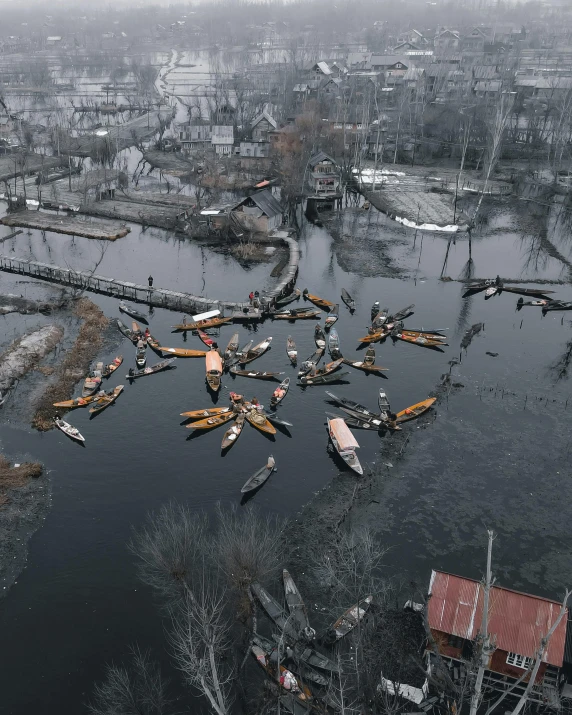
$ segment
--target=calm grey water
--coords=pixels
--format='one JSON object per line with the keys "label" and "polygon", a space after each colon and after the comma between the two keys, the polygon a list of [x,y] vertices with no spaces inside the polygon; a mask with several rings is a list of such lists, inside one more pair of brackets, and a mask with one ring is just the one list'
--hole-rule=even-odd
{"label": "calm grey water", "polygon": [[[470,324],[484,321],[486,331],[476,338],[454,374],[464,386],[438,407],[436,422],[421,433],[413,421],[406,459],[384,477],[383,502],[366,516],[381,531],[388,546],[388,571],[426,582],[429,568],[448,568],[479,578],[482,567],[482,533],[485,524],[501,531],[497,562],[508,583],[556,596],[569,561],[563,541],[570,515],[570,473],[564,463],[570,418],[564,406],[571,393],[568,379],[557,381],[552,368],[571,338],[568,315],[553,313],[544,318],[533,307],[515,313],[516,296],[506,293],[487,302],[480,295],[463,302],[460,283],[438,281],[448,238],[404,230],[378,214],[351,209],[329,229],[305,226],[301,239],[303,257],[297,286],[334,301],[346,287],[359,305],[353,316],[342,305],[337,326],[345,356],[357,355],[357,339],[365,333],[374,300],[395,310],[415,302],[415,314],[407,322],[410,327],[448,328],[451,346],[442,354],[402,343],[377,346],[377,363],[389,368],[387,381],[352,370],[348,383],[330,389],[375,408],[377,391],[383,384],[396,410],[425,398],[458,354],[461,335]],[[126,546],[132,526],[141,526],[146,514],[172,498],[199,510],[240,501],[240,485],[273,453],[280,468],[252,501],[264,511],[292,516],[322,487],[335,479],[351,479],[327,454],[325,387],[292,387],[278,414],[295,424],[289,437],[279,431],[273,442],[248,426],[227,456],[220,457],[221,428],[189,440],[178,413],[213,404],[204,382],[203,360],[178,360],[177,369],[129,384],[116,404],[93,420],[81,409],[69,417],[88,440],[84,450],[54,431],[39,435],[22,422],[14,402],[1,412],[0,441],[3,453],[39,458],[50,472],[54,502],[44,524],[31,540],[28,565],[0,606],[1,713],[24,715],[37,708],[47,713],[78,713],[107,662],[121,659],[132,642],[152,647],[164,658],[162,626],[147,589],[140,584]],[[157,285],[239,299],[268,282],[268,265],[244,270],[233,259],[160,232],[134,229],[131,235],[109,246],[98,273],[141,281],[152,272]],[[517,210],[508,205],[473,243],[474,275],[531,276],[529,245]],[[46,243],[34,232],[3,244],[3,251],[80,268],[89,265],[98,249],[92,241],[49,235]],[[313,351],[313,323],[264,322],[253,335],[239,327],[241,341],[273,336],[272,350],[252,366],[295,376],[284,351],[288,333],[294,335],[301,359]],[[200,348],[199,338],[169,332],[180,315],[156,310],[149,327],[162,344]],[[273,384],[225,376],[219,403],[224,403],[231,388],[268,403]],[[366,466],[383,461],[384,443],[374,434],[359,431],[360,458]],[[454,278],[464,270],[469,250],[465,237],[451,247],[446,274]],[[48,289],[1,274],[1,291],[32,295]],[[5,345],[22,324],[32,327],[37,319],[9,316],[0,322],[0,342]],[[123,352],[128,367],[135,354],[130,343],[119,338],[99,356],[103,361]],[[540,253],[537,276],[560,278],[562,263]],[[94,297],[110,317],[118,316],[116,300]],[[222,328],[219,343],[225,345],[235,327]],[[559,297],[572,299],[570,286],[556,286]],[[123,368],[109,380],[109,387],[125,381]],[[522,411],[526,400],[535,401],[534,411]]]}

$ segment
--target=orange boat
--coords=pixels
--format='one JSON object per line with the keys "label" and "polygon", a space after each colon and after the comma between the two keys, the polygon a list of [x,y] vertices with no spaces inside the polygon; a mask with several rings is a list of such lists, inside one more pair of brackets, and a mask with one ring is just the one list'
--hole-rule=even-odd
{"label": "orange boat", "polygon": [[216,318],[200,320],[195,322],[177,324],[172,326],[173,329],[181,331],[203,329],[217,327],[227,323],[232,322],[232,317],[218,317]]}
{"label": "orange boat", "polygon": [[310,301],[320,308],[327,311],[335,306],[335,303],[324,299],[319,298],[319,297],[309,293],[307,289],[304,289],[303,294],[304,299],[306,299]]}
{"label": "orange boat", "polygon": [[199,421],[197,421],[185,426],[189,429],[203,429],[205,430],[217,427],[227,422],[236,417],[236,414],[232,411],[227,412],[219,415],[214,415]]}
{"label": "orange boat", "polygon": [[180,413],[184,417],[194,419],[203,419],[208,417],[226,414],[232,411],[230,407],[214,407],[200,410],[196,410]]}
{"label": "orange boat", "polygon": [[216,392],[220,389],[221,383],[221,379],[223,368],[221,357],[217,350],[211,349],[206,355],[205,359],[206,363],[206,380],[209,387],[212,391]]}
{"label": "orange boat", "polygon": [[364,337],[359,339],[359,343],[368,343],[378,342],[384,340],[388,335],[387,331],[380,330],[372,333]]}
{"label": "orange boat", "polygon": [[264,414],[259,412],[254,408],[247,413],[246,418],[249,423],[256,428],[265,433],[270,434],[276,434],[276,430],[272,424],[268,420]]}
{"label": "orange boat", "polygon": [[414,419],[429,410],[436,401],[436,398],[429,398],[425,400],[415,404],[397,413],[397,423],[405,422]]}
{"label": "orange boat", "polygon": [[161,346],[157,349],[165,353],[168,353],[177,357],[191,358],[198,357],[205,357],[208,353],[205,351],[197,350],[180,348],[176,348],[166,347]]}

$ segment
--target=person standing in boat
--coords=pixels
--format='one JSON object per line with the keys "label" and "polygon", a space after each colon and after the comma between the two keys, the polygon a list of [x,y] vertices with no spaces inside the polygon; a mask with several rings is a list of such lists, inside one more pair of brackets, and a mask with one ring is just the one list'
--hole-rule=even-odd
{"label": "person standing in boat", "polygon": [[148,280],[148,284],[150,289],[153,288],[153,284],[154,280],[152,276],[153,275],[149,275]]}

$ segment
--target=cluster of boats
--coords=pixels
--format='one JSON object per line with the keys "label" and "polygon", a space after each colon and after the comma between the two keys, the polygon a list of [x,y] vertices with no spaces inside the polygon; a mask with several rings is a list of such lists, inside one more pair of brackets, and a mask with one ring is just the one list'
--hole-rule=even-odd
{"label": "cluster of boats", "polygon": [[[270,679],[279,685],[281,704],[286,712],[301,715],[312,710],[324,711],[328,704],[328,685],[333,677],[343,677],[341,664],[314,648],[316,632],[310,623],[308,612],[297,585],[289,572],[284,569],[283,574],[284,598],[286,609],[257,582],[251,587],[257,602],[271,622],[274,632],[270,639],[255,633],[252,642],[251,653]],[[341,614],[322,636],[321,642],[333,646],[357,627],[366,615],[372,603],[372,596],[368,596]]]}
{"label": "cluster of boats", "polygon": [[[497,279],[490,279],[470,284],[461,297],[466,298],[482,292],[486,301],[505,292],[521,295],[517,302],[517,311],[526,306],[540,307],[543,313],[554,311],[563,311],[572,310],[572,302],[563,301],[549,296],[556,291],[541,289],[533,289],[523,288],[516,286],[506,285],[497,275]],[[534,298],[525,302],[524,297]]]}

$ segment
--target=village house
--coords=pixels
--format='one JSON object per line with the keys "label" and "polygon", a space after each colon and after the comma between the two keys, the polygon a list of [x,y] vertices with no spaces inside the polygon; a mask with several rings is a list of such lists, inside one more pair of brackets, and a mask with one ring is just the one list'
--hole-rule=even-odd
{"label": "village house", "polygon": [[298,127],[294,124],[288,124],[283,127],[275,129],[269,133],[271,152],[277,154],[283,155],[299,151],[301,144],[300,132]]}
{"label": "village house", "polygon": [[234,142],[234,129],[232,125],[214,125],[212,128],[211,141],[211,145],[214,149],[217,155],[229,155],[232,153]]}
{"label": "village house", "polygon": [[384,73],[386,79],[389,77],[402,77],[413,64],[410,60],[398,55],[372,55],[370,62],[370,68],[375,71],[379,71]]}
{"label": "village house", "polygon": [[[494,648],[488,660],[483,683],[484,687],[504,692],[520,678],[533,662],[541,641],[558,617],[561,603],[494,585],[491,589],[488,629]],[[453,675],[462,671],[461,664],[470,660],[474,641],[480,629],[483,613],[484,587],[478,581],[438,571],[432,571],[429,587],[428,624],[440,654],[450,666]],[[567,620],[566,615],[557,627],[544,654],[530,698],[531,702],[546,703],[551,690],[555,693],[559,686],[559,676],[564,660]],[[513,689],[513,695],[520,696],[527,684],[527,677]]]}
{"label": "village house", "polygon": [[189,124],[187,125],[183,125],[179,132],[179,140],[182,145],[187,145],[190,149],[204,148],[211,144],[211,137],[212,133],[210,125],[206,124]]}
{"label": "village house", "polygon": [[270,142],[246,141],[240,141],[240,157],[261,158],[265,158],[269,156],[270,150]]}
{"label": "village house", "polygon": [[12,119],[9,115],[0,115],[0,135],[6,136],[12,133],[14,129],[14,123]]}
{"label": "village house", "polygon": [[305,75],[309,77],[319,77],[317,78],[325,77],[329,77],[333,75],[332,71],[328,65],[325,61],[319,61],[310,63],[304,66],[303,70]]}
{"label": "village house", "polygon": [[263,233],[267,234],[281,226],[283,222],[283,210],[280,204],[269,189],[254,193],[234,206],[231,212],[231,216],[246,230],[258,233]]}
{"label": "village house", "polygon": [[462,37],[461,42],[461,48],[464,53],[472,53],[483,54],[485,44],[492,39],[492,32],[490,28],[474,27],[470,33]]}
{"label": "village house", "polygon": [[323,197],[334,196],[340,194],[341,176],[340,168],[333,158],[320,151],[308,159],[308,165],[307,184],[311,193],[316,196]]}
{"label": "village house", "polygon": [[268,136],[269,132],[277,128],[277,122],[264,110],[259,116],[254,119],[251,125],[251,137],[253,142],[264,142],[268,141]]}
{"label": "village house", "polygon": [[459,33],[455,31],[447,29],[444,29],[437,34],[434,40],[434,45],[435,49],[441,52],[445,51],[458,50],[461,43]]}
{"label": "village house", "polygon": [[306,100],[310,93],[310,88],[308,83],[298,83],[300,84],[295,84],[292,91],[296,102],[302,102]]}

